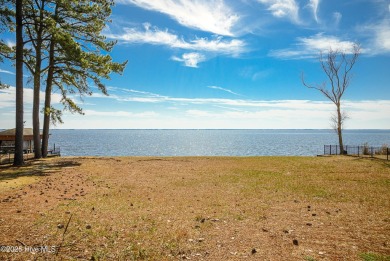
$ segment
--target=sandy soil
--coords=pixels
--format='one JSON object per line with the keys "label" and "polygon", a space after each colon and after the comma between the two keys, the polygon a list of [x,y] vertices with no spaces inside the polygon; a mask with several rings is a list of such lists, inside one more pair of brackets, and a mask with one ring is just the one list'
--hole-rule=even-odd
{"label": "sandy soil", "polygon": [[67,259],[90,260],[259,260],[363,260],[362,256],[372,253],[383,260],[390,260],[390,166],[388,162],[347,157],[312,158],[308,157],[254,157],[250,158],[218,157],[141,158],[137,157],[99,158],[70,158],[65,157],[32,162],[23,168],[0,167],[0,243],[3,247],[0,253],[0,260],[62,260]]}

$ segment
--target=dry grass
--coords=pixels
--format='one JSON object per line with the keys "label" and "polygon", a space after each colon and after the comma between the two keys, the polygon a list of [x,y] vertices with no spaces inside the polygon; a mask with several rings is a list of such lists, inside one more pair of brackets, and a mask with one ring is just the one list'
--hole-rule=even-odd
{"label": "dry grass", "polygon": [[[0,169],[0,245],[15,246],[55,246],[56,253],[0,253],[0,259],[21,260],[34,259],[134,260],[174,260],[178,259],[209,260],[390,260],[390,165],[387,161],[346,157],[324,157],[320,158],[304,157],[189,157],[161,158],[119,157],[115,158],[59,158],[36,162],[23,168],[4,167]],[[369,256],[377,259],[363,259]]]}

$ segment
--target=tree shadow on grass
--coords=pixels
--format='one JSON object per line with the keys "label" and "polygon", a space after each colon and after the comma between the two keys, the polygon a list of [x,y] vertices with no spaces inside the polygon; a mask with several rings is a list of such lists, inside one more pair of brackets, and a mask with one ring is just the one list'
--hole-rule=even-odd
{"label": "tree shadow on grass", "polygon": [[16,167],[9,165],[4,165],[0,166],[0,182],[12,180],[22,177],[30,177],[49,176],[49,175],[60,171],[64,168],[71,168],[76,167],[81,165],[81,163],[73,160],[55,161],[50,161],[42,160],[36,161],[28,161],[24,166],[20,167]]}

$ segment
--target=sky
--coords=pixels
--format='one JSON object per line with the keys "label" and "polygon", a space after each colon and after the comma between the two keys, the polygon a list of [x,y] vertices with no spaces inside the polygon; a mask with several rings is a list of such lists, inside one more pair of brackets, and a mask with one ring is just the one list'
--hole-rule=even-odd
{"label": "sky", "polygon": [[[64,123],[52,128],[77,129],[283,129],[331,129],[331,117],[336,107],[318,91],[304,87],[300,79],[303,72],[307,83],[320,84],[327,80],[318,59],[320,52],[326,53],[331,49],[350,53],[355,42],[361,45],[361,53],[352,71],[353,78],[343,97],[342,107],[349,117],[345,129],[390,129],[390,0],[161,0],[115,0],[110,23],[102,33],[109,39],[118,41],[111,54],[115,62],[129,61],[123,75],[111,75],[111,80],[104,81],[110,96],[103,95],[91,84],[94,94],[90,97],[72,96],[83,109],[86,115],[64,113]],[[8,61],[0,64],[0,80],[10,85],[10,89],[0,90],[0,129],[15,128],[15,69]],[[27,74],[24,93],[26,127],[31,127],[32,85]],[[61,110],[60,95],[54,91],[52,101],[54,106]],[[15,44],[14,36],[6,33],[1,36],[9,45]],[[42,91],[41,102],[45,98]]]}

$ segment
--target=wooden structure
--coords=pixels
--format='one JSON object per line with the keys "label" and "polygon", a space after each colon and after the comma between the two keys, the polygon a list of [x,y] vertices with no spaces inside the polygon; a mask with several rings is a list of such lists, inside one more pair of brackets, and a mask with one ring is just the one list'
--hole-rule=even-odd
{"label": "wooden structure", "polygon": [[[15,146],[15,129],[11,129],[0,132],[0,151],[6,152],[11,151],[13,151]],[[33,152],[34,148],[33,137],[33,129],[31,128],[24,128],[23,133],[23,137],[24,141],[23,146],[23,150],[27,153]],[[40,137],[42,140],[42,134],[41,132]]]}

